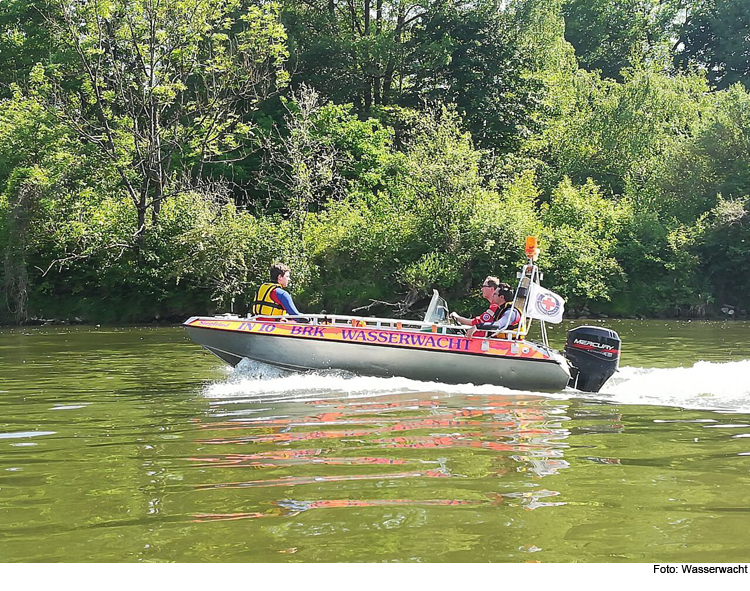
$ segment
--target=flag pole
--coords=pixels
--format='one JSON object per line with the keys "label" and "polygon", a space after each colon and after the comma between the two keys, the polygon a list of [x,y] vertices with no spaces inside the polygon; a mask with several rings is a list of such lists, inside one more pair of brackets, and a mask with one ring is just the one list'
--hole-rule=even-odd
{"label": "flag pole", "polygon": [[[548,334],[546,328],[546,322],[560,323],[563,319],[565,299],[548,289],[541,287],[540,282],[543,277],[535,263],[539,254],[538,244],[535,237],[529,236],[526,240],[526,248],[527,262],[519,276],[520,280],[514,300],[514,304],[521,313],[521,324],[526,320],[529,324],[532,318],[539,319],[542,343],[549,348]],[[528,326],[524,329],[520,324],[514,335],[519,339],[523,334],[528,334]]]}
{"label": "flag pole", "polygon": [[513,306],[520,310],[521,316],[517,329],[514,331],[516,340],[527,334],[530,327],[530,318],[524,335],[521,334],[524,330],[524,323],[527,318],[527,311],[529,290],[532,282],[539,281],[538,276],[539,272],[535,262],[539,255],[538,239],[534,236],[527,236],[525,246],[525,252],[527,261],[519,275],[519,283],[514,297]]}

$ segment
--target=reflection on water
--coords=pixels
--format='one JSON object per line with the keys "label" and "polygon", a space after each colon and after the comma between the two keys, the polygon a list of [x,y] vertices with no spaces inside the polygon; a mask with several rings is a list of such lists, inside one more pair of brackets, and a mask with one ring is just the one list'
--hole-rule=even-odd
{"label": "reflection on water", "polygon": [[179,329],[89,329],[0,331],[0,559],[7,561],[478,561],[643,561],[716,562],[746,560],[750,515],[746,499],[750,476],[749,361],[721,362],[717,352],[721,339],[704,326],[702,330],[715,357],[706,364],[684,359],[685,368],[656,367],[634,357],[638,339],[630,335],[629,364],[602,395],[519,393],[491,386],[450,386],[331,373],[314,375],[287,374],[251,363],[234,372],[193,346]]}
{"label": "reflection on water", "polygon": [[[446,506],[493,506],[500,503],[532,509],[563,503],[549,500],[560,494],[532,483],[512,478],[508,474],[549,476],[569,466],[563,457],[569,432],[563,426],[568,419],[562,406],[550,405],[547,399],[533,396],[503,395],[447,397],[427,392],[420,393],[312,400],[285,404],[284,409],[290,416],[281,416],[277,407],[247,403],[243,418],[235,408],[232,421],[216,421],[213,416],[225,417],[221,404],[213,404],[213,414],[197,424],[201,436],[197,443],[227,450],[224,454],[217,453],[191,458],[196,464],[221,476],[217,468],[226,468],[233,474],[244,474],[252,467],[252,478],[241,480],[221,479],[196,485],[196,490],[260,487],[284,488],[284,493],[314,489],[314,497],[279,497],[264,511],[229,513],[222,510],[194,515],[199,521],[291,516],[310,509],[359,509],[363,507],[407,506],[431,507]],[[374,482],[384,498],[327,498],[347,483]],[[433,487],[420,485],[424,479],[448,479],[456,481],[456,486]],[[504,479],[500,487],[472,485],[495,477]],[[252,453],[238,452],[237,447],[250,445],[259,450]],[[441,490],[447,497],[435,498],[435,490]],[[407,490],[413,497],[398,495]]]}

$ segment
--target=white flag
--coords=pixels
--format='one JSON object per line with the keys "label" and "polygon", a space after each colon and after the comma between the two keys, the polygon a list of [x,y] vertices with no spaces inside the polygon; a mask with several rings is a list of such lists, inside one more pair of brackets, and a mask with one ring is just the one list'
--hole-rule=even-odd
{"label": "white flag", "polygon": [[532,283],[529,289],[529,293],[527,303],[527,317],[533,318],[552,323],[561,323],[563,316],[565,299],[551,291],[543,288],[538,283]]}

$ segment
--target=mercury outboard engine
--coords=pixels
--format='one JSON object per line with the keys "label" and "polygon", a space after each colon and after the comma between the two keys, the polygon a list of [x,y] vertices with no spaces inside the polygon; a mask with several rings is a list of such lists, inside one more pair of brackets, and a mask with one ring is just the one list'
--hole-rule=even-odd
{"label": "mercury outboard engine", "polygon": [[571,366],[571,379],[568,386],[587,392],[598,392],[606,381],[616,372],[619,364],[621,341],[617,333],[610,329],[592,326],[580,326],[568,332],[564,353],[566,358]]}

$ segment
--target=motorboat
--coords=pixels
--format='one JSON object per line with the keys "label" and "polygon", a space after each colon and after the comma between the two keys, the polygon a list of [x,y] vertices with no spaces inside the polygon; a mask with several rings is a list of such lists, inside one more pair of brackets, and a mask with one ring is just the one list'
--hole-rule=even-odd
{"label": "motorboat", "polygon": [[570,387],[595,393],[618,368],[621,342],[616,332],[602,327],[582,326],[569,331],[564,354],[549,347],[544,319],[540,321],[541,340],[526,339],[532,320],[540,316],[532,311],[534,288],[539,286],[541,275],[535,263],[538,252],[535,241],[527,241],[527,262],[518,275],[519,282],[515,292],[514,305],[523,314],[518,328],[495,339],[493,326],[478,326],[487,336],[466,336],[467,327],[450,323],[447,303],[435,290],[423,321],[414,320],[323,314],[275,317],[226,315],[192,317],[183,324],[191,339],[233,367],[247,359],[294,371],[341,370],[361,375],[388,377],[399,376],[417,380],[459,384],[491,384],[519,390],[557,391]]}

